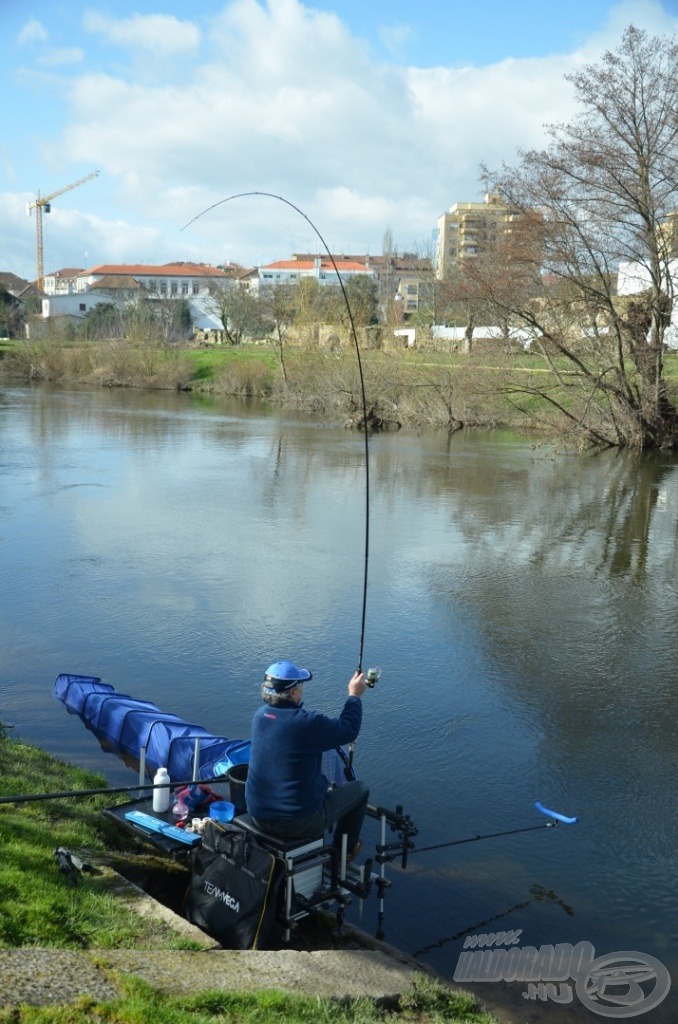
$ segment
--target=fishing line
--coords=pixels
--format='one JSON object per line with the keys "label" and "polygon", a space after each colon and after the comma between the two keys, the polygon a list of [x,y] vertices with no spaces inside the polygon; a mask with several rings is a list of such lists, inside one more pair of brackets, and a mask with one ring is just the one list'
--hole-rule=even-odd
{"label": "fishing line", "polygon": [[369,465],[368,414],[362,361],[355,324],[349,300],[335,259],[320,231],[308,215],[291,201],[280,195],[264,191],[248,191],[229,196],[211,205],[194,217],[179,230],[183,231],[209,212],[226,203],[241,198],[257,196],[271,198],[282,202],[299,214],[309,225],[320,241],[335,271],[347,311],[356,352],[359,374],[363,414],[364,451],[365,467],[365,520],[364,543],[364,567],[361,620],[357,671],[362,671],[363,654],[366,618],[369,552],[369,527],[370,495]]}

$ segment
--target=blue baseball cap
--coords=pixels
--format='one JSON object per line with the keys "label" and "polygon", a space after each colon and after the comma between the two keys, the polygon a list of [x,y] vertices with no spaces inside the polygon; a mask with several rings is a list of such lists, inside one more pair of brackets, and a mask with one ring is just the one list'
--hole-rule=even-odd
{"label": "blue baseball cap", "polygon": [[312,679],[312,672],[297,666],[289,660],[281,660],[270,665],[264,675],[264,682],[268,689],[274,692],[280,693],[294,688],[297,684]]}

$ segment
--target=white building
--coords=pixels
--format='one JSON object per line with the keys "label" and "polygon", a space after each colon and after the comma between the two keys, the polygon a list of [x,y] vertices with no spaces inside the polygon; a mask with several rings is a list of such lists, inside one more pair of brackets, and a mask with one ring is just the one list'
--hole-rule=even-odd
{"label": "white building", "polygon": [[345,285],[349,279],[357,277],[375,280],[377,275],[373,269],[363,263],[344,259],[335,259],[336,267],[328,257],[318,257],[311,259],[294,259],[277,261],[260,268],[258,274],[259,288],[271,287],[284,284],[296,285],[301,279],[308,278],[316,280],[320,286],[338,285],[337,273]]}
{"label": "white building", "polygon": [[[629,296],[639,294],[651,288],[651,277],[648,267],[640,263],[624,261],[620,263],[617,278],[617,292],[619,296]],[[664,341],[667,346],[673,349],[678,349],[678,302],[674,301],[672,309],[671,322],[664,335]],[[671,288],[674,296],[678,296],[678,259],[669,261],[668,272],[671,282]]]}
{"label": "white building", "polygon": [[121,308],[134,303],[140,297],[163,299],[184,299],[188,301],[195,320],[205,319],[205,302],[213,286],[228,287],[233,279],[232,275],[219,268],[205,264],[173,263],[159,266],[141,264],[127,265],[101,265],[88,269],[64,269],[44,277],[44,290],[47,296],[42,303],[42,318],[61,316],[81,318],[100,303],[111,303]]}

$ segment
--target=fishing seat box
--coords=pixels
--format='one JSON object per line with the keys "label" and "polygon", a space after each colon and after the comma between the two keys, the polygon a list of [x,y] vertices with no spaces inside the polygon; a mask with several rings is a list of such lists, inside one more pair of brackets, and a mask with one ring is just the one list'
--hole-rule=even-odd
{"label": "fishing seat box", "polygon": [[323,881],[323,868],[328,859],[328,852],[324,845],[323,835],[311,840],[285,839],[275,837],[258,829],[249,813],[235,818],[236,823],[254,835],[258,842],[286,862],[288,875],[293,884],[293,895],[310,899],[322,889]]}

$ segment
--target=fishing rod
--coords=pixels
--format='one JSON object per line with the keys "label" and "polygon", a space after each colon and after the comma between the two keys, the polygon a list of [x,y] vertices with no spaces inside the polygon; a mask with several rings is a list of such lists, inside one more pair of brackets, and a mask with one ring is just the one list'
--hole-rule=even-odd
{"label": "fishing rod", "polygon": [[237,199],[256,196],[275,199],[285,204],[301,216],[316,234],[326,252],[336,274],[348,315],[357,358],[363,413],[363,423],[365,470],[365,525],[364,548],[364,569],[361,620],[357,671],[362,672],[368,585],[370,498],[368,421],[367,403],[363,369],[359,343],[353,315],[348,296],[335,259],[320,231],[308,215],[299,207],[283,196],[265,191],[248,191],[228,196],[214,203],[195,216],[179,230],[184,231],[199,219],[219,206]]}
{"label": "fishing rod", "polygon": [[383,863],[393,861],[400,857],[403,869],[407,864],[408,854],[415,853],[422,853],[492,838],[558,827],[561,823],[571,825],[579,823],[578,817],[571,817],[547,808],[537,800],[534,805],[539,812],[552,819],[538,825],[528,826],[484,834],[480,834],[422,847],[416,847],[409,837],[417,832],[407,828],[407,823],[395,822],[391,822],[392,828],[396,831],[400,831],[401,837],[399,841],[391,844],[382,843],[376,847],[377,852],[376,863]]}
{"label": "fishing rod", "polygon": [[107,787],[73,791],[62,791],[50,793],[20,795],[8,797],[0,797],[0,805],[9,804],[16,804],[70,798],[74,798],[151,790],[163,788],[167,789],[172,788],[176,789],[196,785],[206,785],[214,783],[227,781],[226,776],[222,775],[207,779],[195,779],[169,783],[165,782],[157,784],[150,782],[145,785],[128,786],[111,788]]}

